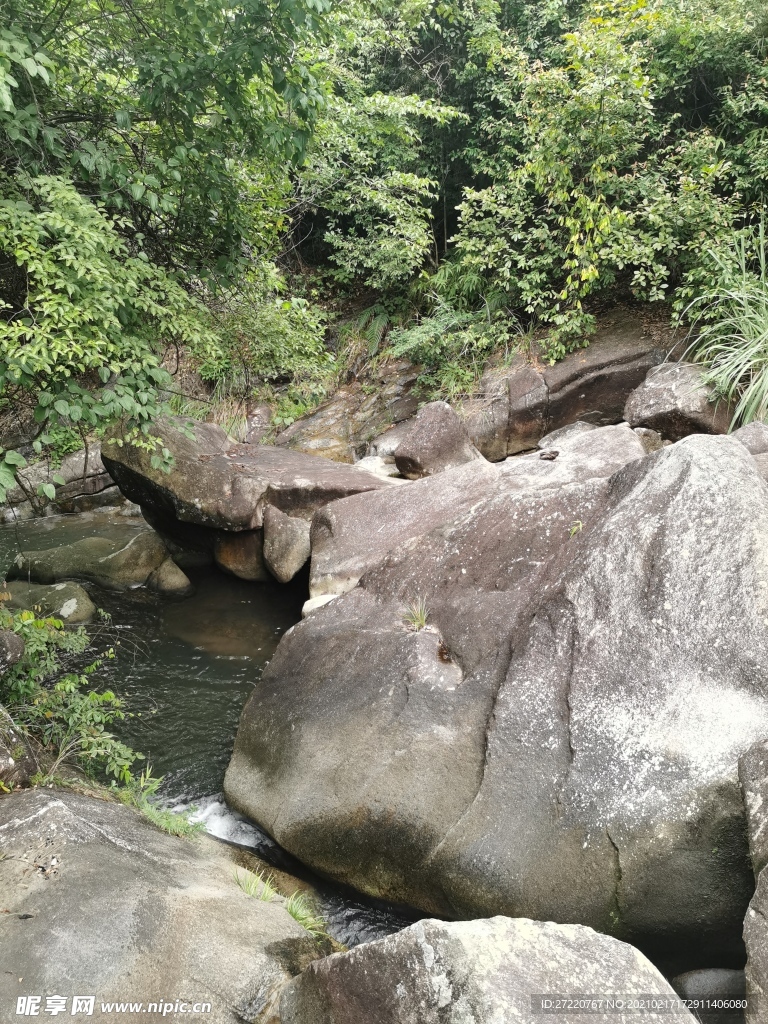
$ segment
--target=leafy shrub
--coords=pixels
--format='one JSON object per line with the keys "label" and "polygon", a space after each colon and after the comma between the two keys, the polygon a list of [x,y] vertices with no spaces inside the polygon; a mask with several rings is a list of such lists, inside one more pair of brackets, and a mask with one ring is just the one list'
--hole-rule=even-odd
{"label": "leafy shrub", "polygon": [[262,260],[238,289],[217,296],[213,304],[216,342],[200,365],[202,379],[218,382],[226,381],[228,390],[247,395],[260,383],[321,381],[334,373],[334,358],[324,345],[325,319],[322,312],[305,299],[299,297],[285,298],[285,281],[272,264]]}
{"label": "leafy shrub", "polygon": [[[25,653],[21,660],[0,677],[0,701],[6,708],[17,728],[39,741],[48,751],[53,762],[48,773],[54,775],[63,764],[75,763],[88,772],[110,776],[123,783],[131,782],[131,766],[143,756],[122,743],[107,727],[125,717],[124,703],[111,690],[99,691],[90,686],[90,678],[102,664],[98,659],[78,671],[65,671],[80,662],[91,641],[83,628],[67,629],[61,621],[52,617],[39,619],[33,611],[10,612],[0,605],[0,629],[12,630],[25,641]],[[110,648],[104,655],[110,659],[115,654]]]}
{"label": "leafy shrub", "polygon": [[[128,436],[151,448],[151,424],[164,408],[158,389],[171,380],[160,364],[163,342],[178,341],[205,352],[217,341],[205,309],[188,295],[171,274],[152,264],[140,250],[132,252],[119,232],[121,222],[108,216],[105,210],[81,196],[69,181],[53,177],[25,178],[18,176],[0,183],[8,198],[0,200],[0,394],[12,401],[25,392],[33,394],[36,405],[34,415],[42,429],[94,429],[116,419],[126,419]],[[0,475],[0,501],[13,480],[8,473]]]}
{"label": "leafy shrub", "polygon": [[519,342],[520,328],[516,320],[504,309],[494,311],[487,305],[478,312],[459,309],[436,296],[433,311],[408,327],[393,329],[390,334],[390,353],[397,358],[405,356],[424,367],[421,379],[433,396],[456,398],[469,392],[481,374],[486,361],[492,352],[500,350],[509,352]]}

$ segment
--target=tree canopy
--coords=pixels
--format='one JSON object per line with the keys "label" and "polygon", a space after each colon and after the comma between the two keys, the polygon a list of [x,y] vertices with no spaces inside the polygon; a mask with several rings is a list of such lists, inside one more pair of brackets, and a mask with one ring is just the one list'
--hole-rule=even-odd
{"label": "tree canopy", "polygon": [[[120,413],[148,435],[169,384],[161,363],[168,346],[182,346],[210,379],[272,382],[285,390],[298,411],[321,393],[344,363],[343,339],[333,320],[351,319],[371,356],[390,351],[418,359],[441,394],[465,391],[492,352],[508,348],[529,328],[547,328],[543,351],[552,360],[587,342],[600,301],[666,302],[682,316],[693,302],[711,320],[724,312],[711,296],[747,277],[759,291],[761,230],[768,177],[768,18],[744,0],[386,0],[371,5],[349,0],[249,0],[225,5],[201,0],[5,0],[0,23],[0,385],[5,402],[31,395],[42,431],[57,423],[92,428]],[[0,487],[10,482],[17,454],[0,467]]]}

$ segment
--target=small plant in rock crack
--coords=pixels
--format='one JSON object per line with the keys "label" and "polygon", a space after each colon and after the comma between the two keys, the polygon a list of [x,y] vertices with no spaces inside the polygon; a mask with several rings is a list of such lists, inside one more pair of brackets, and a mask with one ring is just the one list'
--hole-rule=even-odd
{"label": "small plant in rock crack", "polygon": [[583,528],[583,522],[579,520],[573,522],[570,526],[569,537],[572,538],[577,534],[581,532]]}
{"label": "small plant in rock crack", "polygon": [[327,935],[325,924],[321,917],[315,912],[306,893],[298,890],[288,898],[284,908],[297,922],[301,926],[314,937],[322,937]]}
{"label": "small plant in rock crack", "polygon": [[403,621],[411,628],[415,631],[419,631],[425,628],[427,624],[429,614],[425,598],[419,597],[410,603],[403,617]]}
{"label": "small plant in rock crack", "polygon": [[235,871],[234,878],[239,887],[248,895],[261,901],[272,902],[277,894],[272,875],[264,876],[259,872],[246,869],[242,871]]}

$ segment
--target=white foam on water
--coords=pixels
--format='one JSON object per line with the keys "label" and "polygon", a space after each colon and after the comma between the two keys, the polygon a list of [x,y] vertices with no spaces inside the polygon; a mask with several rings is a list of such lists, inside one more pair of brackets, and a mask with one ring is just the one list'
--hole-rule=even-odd
{"label": "white foam on water", "polygon": [[169,809],[180,813],[194,808],[190,821],[204,823],[207,832],[216,838],[246,846],[258,846],[264,839],[263,833],[227,805],[222,792],[192,800],[182,797],[168,804]]}

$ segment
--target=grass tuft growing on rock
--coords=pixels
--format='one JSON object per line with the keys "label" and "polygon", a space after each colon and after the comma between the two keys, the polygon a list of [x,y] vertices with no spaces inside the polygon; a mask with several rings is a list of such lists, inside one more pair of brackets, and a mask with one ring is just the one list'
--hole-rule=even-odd
{"label": "grass tuft growing on rock", "polygon": [[234,878],[239,887],[249,896],[264,902],[272,902],[277,894],[272,875],[265,876],[260,873],[245,869],[241,871],[234,871]]}
{"label": "grass tuft growing on rock", "polygon": [[302,927],[314,937],[327,937],[325,923],[313,908],[307,894],[297,890],[286,902],[285,909],[297,922]]}
{"label": "grass tuft growing on rock", "polygon": [[159,806],[153,801],[163,777],[153,777],[150,765],[146,770],[137,778],[132,779],[128,784],[116,790],[118,798],[124,803],[135,808],[156,827],[169,834],[179,837],[193,837],[205,832],[204,822],[192,822],[187,814],[176,812]]}
{"label": "grass tuft growing on rock", "polygon": [[402,620],[415,631],[419,631],[425,628],[428,620],[429,614],[425,598],[419,596],[409,605]]}

